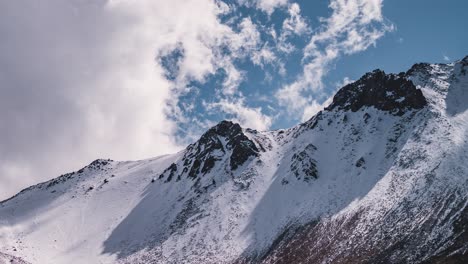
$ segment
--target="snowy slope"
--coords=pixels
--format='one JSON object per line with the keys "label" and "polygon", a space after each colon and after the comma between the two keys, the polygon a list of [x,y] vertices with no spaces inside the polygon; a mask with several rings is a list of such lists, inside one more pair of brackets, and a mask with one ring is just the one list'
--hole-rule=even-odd
{"label": "snowy slope", "polygon": [[[118,162],[103,160],[96,161],[78,172],[63,176],[53,181],[34,186],[22,192],[13,198],[3,203],[0,208],[0,243],[2,252],[19,256],[32,263],[99,263],[96,257],[102,254],[103,240],[110,235],[112,231],[140,201],[154,174],[162,171],[174,157],[170,156],[164,156],[151,160],[132,162]],[[110,263],[114,261],[114,257],[102,255],[98,260]]]}
{"label": "snowy slope", "polygon": [[124,162],[98,160],[81,170],[29,188],[0,204],[0,260],[16,257],[31,263],[319,263],[409,263],[463,261],[468,260],[468,149],[467,145],[468,135],[468,57],[454,64],[417,64],[405,73],[389,75],[377,70],[342,88],[335,97],[331,105],[308,121],[290,129],[264,132],[246,129],[226,120],[207,131],[200,139],[179,153],[142,161]]}
{"label": "snowy slope", "polygon": [[[413,119],[404,123],[402,143],[392,158],[391,166],[365,196],[357,198],[343,210],[334,215],[322,217],[317,221],[299,229],[291,228],[285,231],[288,238],[278,242],[262,260],[266,263],[375,263],[468,263],[468,164],[467,134],[468,124],[468,101],[465,96],[468,89],[468,79],[466,74],[468,58],[454,65],[436,65],[422,64],[416,65],[405,74],[424,93],[429,105],[423,110],[418,112]],[[451,92],[457,94],[457,98],[450,96]]]}

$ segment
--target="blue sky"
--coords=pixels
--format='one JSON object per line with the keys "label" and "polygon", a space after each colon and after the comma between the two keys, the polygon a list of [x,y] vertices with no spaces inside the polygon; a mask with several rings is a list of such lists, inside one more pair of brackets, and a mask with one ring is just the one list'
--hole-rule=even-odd
{"label": "blue sky", "polygon": [[[341,55],[328,66],[330,70],[323,77],[324,88],[320,91],[308,91],[303,94],[312,97],[322,104],[337,88],[345,79],[356,80],[366,72],[379,68],[389,72],[397,72],[406,71],[413,64],[417,62],[447,62],[462,58],[467,53],[468,41],[468,35],[463,33],[468,21],[465,12],[468,8],[468,3],[454,0],[448,1],[384,1],[382,7],[383,23],[393,27],[365,50],[348,55]],[[328,1],[295,1],[301,9],[300,14],[311,31],[301,36],[291,37],[291,43],[296,49],[288,55],[282,54],[280,59],[285,65],[287,72],[285,76],[278,73],[271,65],[259,66],[247,60],[236,62],[236,66],[244,71],[246,75],[239,87],[240,91],[246,95],[246,105],[253,107],[260,107],[265,114],[274,117],[269,128],[274,129],[289,127],[295,125],[303,119],[300,112],[289,113],[285,106],[280,106],[275,98],[275,92],[283,86],[294,81],[303,69],[303,50],[314,33],[323,23],[319,22],[320,17],[328,17],[333,14]],[[233,14],[243,17],[250,17],[256,23],[265,27],[273,26],[279,33],[284,20],[288,18],[287,6],[280,7],[269,15],[257,9],[243,6]],[[215,87],[222,86],[223,74],[216,74],[207,78],[206,82],[194,84],[201,91],[198,96],[201,100],[214,101],[219,100],[214,94]],[[236,118],[232,114],[216,111],[209,111],[199,103],[194,112],[187,115],[194,118],[218,120],[225,118]],[[261,31],[262,42],[271,44],[271,36]],[[194,100],[193,94],[186,96],[188,101]],[[185,103],[184,97],[180,102]],[[180,136],[184,136],[183,130]]]}
{"label": "blue sky", "polygon": [[97,158],[110,158],[118,160],[142,159],[179,151],[195,140],[208,128],[223,119],[231,119],[246,127],[264,130],[290,127],[309,118],[323,107],[340,86],[376,68],[391,72],[405,71],[416,62],[450,62],[468,55],[468,37],[466,33],[468,2],[459,0],[436,1],[432,0],[332,0],[324,1],[262,0],[177,0],[165,1],[143,0],[101,0],[97,1],[28,0],[24,1],[0,1],[0,176],[0,198],[4,198],[27,186],[79,168]]}

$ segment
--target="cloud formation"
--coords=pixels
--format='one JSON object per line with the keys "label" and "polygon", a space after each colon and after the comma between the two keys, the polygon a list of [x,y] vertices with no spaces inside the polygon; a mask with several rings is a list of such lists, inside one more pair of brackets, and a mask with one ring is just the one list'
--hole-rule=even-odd
{"label": "cloud formation", "polygon": [[[281,105],[285,106],[290,113],[302,112],[303,114],[309,114],[315,111],[320,104],[315,99],[323,89],[323,78],[328,72],[331,66],[340,56],[353,54],[365,50],[376,43],[385,33],[394,29],[393,25],[387,22],[382,15],[382,4],[383,0],[331,0],[329,6],[332,11],[331,17],[319,19],[322,24],[319,29],[315,30],[312,35],[308,44],[304,49],[303,62],[303,71],[296,81],[286,85],[276,92],[276,97]],[[315,92],[314,97],[310,96],[311,92]]]}
{"label": "cloud formation", "polygon": [[161,69],[153,64],[154,52],[150,45],[154,39],[140,26],[146,22],[119,12],[119,7],[104,2],[54,1],[39,1],[3,1],[0,5],[0,35],[6,37],[0,43],[0,120],[1,139],[0,144],[0,174],[1,180],[0,199],[12,194],[19,188],[79,167],[97,157],[107,157],[119,159],[136,159],[174,151],[179,148],[171,136],[175,125],[166,118],[164,105],[170,94],[170,85],[161,75]]}
{"label": "cloud formation", "polygon": [[289,0],[236,0],[242,5],[247,5],[245,6],[255,7],[264,12],[270,15],[276,10],[274,9],[285,7],[289,4]]}
{"label": "cloud formation", "polygon": [[[239,32],[222,23],[218,17],[231,8],[222,2],[209,0],[173,1],[69,1],[47,0],[43,1],[1,1],[0,6],[0,72],[0,129],[1,133],[0,150],[0,199],[10,196],[20,188],[77,168],[96,158],[139,159],[177,151],[181,146],[175,139],[177,123],[172,117],[177,110],[178,94],[183,93],[191,81],[203,82],[208,75],[213,74],[220,68],[226,68],[229,74],[223,87],[226,94],[233,94],[243,74],[232,65],[232,58],[249,55],[258,45],[258,38],[255,27],[248,18],[242,20]],[[183,50],[183,55],[177,62],[177,73],[174,79],[168,79],[166,70],[158,59],[176,49]],[[228,58],[219,52],[228,42],[230,50]],[[236,103],[242,114],[250,111],[242,104]]]}
{"label": "cloud formation", "polygon": [[[122,160],[146,158],[177,151],[215,121],[206,116],[213,114],[230,118],[244,126],[262,130],[269,129],[282,109],[278,104],[292,112],[300,113],[303,120],[322,108],[313,92],[321,93],[323,87],[322,80],[332,63],[343,55],[352,54],[366,49],[391,28],[381,14],[382,0],[331,0],[332,16],[322,19],[320,28],[311,28],[297,3],[287,0],[237,0],[226,2],[219,0],[182,0],[164,1],[142,0],[138,1],[124,0],[73,1],[46,0],[42,1],[0,1],[0,98],[0,199],[9,197],[21,188],[78,168],[98,157]],[[255,69],[264,73],[264,83],[271,83],[287,76],[285,57],[302,52],[302,72],[297,80],[274,92],[277,102],[262,90],[244,91],[242,85],[248,82],[248,69]],[[309,38],[308,45],[303,49],[297,46],[296,39]],[[261,15],[244,14],[240,11],[240,6],[252,9]],[[276,9],[285,15],[281,21],[272,21]],[[246,70],[242,65],[254,65]],[[200,97],[207,92],[209,99]],[[186,129],[183,124],[192,126]]]}
{"label": "cloud formation", "polygon": [[256,129],[261,131],[265,131],[271,126],[272,122],[272,117],[262,114],[261,109],[259,108],[245,107],[245,98],[241,98],[236,100],[228,100],[224,99],[220,101],[215,103],[207,104],[208,110],[220,110],[233,116],[232,120],[241,124],[244,124],[245,127]]}

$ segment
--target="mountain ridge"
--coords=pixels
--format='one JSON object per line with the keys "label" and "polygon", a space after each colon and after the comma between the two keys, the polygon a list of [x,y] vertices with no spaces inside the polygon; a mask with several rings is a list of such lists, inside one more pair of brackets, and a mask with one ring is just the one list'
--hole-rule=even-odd
{"label": "mountain ridge", "polygon": [[[204,133],[200,137],[195,143],[189,144],[186,148],[196,144],[199,141],[206,141],[210,134],[217,133],[219,129],[223,130],[227,129],[231,126],[235,126],[235,130],[242,130],[240,124],[227,119],[220,121],[215,125],[210,128]],[[66,173],[59,176],[43,182],[38,183],[23,189],[16,194],[0,202],[0,204],[7,201],[28,190],[37,186],[53,181],[58,178],[71,174],[78,173],[94,163],[100,161],[111,161],[113,160],[102,158],[98,158],[89,164],[75,172]],[[398,74],[389,74],[389,76],[404,76],[404,78],[413,74],[424,72],[431,64],[426,62],[423,62],[414,64],[407,72],[402,72]],[[278,129],[278,131],[288,130],[293,129],[296,127],[300,127],[309,125],[313,127],[314,122],[310,125],[311,120],[317,120],[317,115],[319,119],[322,111],[321,111],[320,111],[308,120],[288,129]],[[368,78],[369,76],[373,76],[375,73],[380,74],[386,74],[383,70],[378,69],[374,69],[373,71],[368,72],[362,76],[359,80]],[[334,102],[333,103],[334,99],[330,104],[323,109],[329,111],[338,108],[338,102]],[[455,62],[460,62],[468,65],[468,56],[466,56],[460,60]],[[352,83],[344,86],[339,90],[341,92],[342,88],[349,87],[357,82]],[[341,111],[342,110],[347,108],[343,108],[343,100],[340,100],[342,105]],[[256,130],[248,128],[245,129],[255,132],[257,132]],[[336,93],[333,97],[335,98],[337,95]],[[416,96],[422,95],[421,93]],[[362,104],[358,109],[363,106]]]}
{"label": "mountain ridge", "polygon": [[289,129],[262,132],[243,128],[231,121],[222,121],[181,152],[151,159],[129,162],[98,160],[78,171],[29,188],[0,204],[0,244],[0,252],[34,263],[79,263],[85,259],[89,263],[282,263],[423,263],[461,263],[467,259],[467,202],[468,172],[467,135],[468,117],[466,109],[468,82],[466,75],[468,57],[451,64],[415,64],[406,73],[387,74],[377,69],[338,91],[330,105],[307,121]]}

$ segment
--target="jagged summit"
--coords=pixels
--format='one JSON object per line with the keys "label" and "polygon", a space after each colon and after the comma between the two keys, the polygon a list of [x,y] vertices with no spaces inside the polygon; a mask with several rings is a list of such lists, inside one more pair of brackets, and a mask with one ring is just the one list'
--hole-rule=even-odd
{"label": "jagged summit", "polygon": [[174,163],[159,176],[159,180],[165,178],[166,182],[171,181],[173,176],[179,171],[177,181],[185,177],[195,179],[210,172],[217,163],[229,157],[229,169],[235,170],[251,157],[257,157],[259,152],[257,147],[254,142],[247,137],[239,124],[224,120],[211,128],[201,136],[198,141],[188,146],[182,160],[178,164]]}
{"label": "jagged summit", "polygon": [[427,63],[416,63],[404,74],[407,76],[409,76],[414,75],[418,73],[428,73],[431,67],[431,64]]}
{"label": "jagged summit", "polygon": [[465,56],[460,62],[461,65],[464,69],[467,65],[468,67],[468,56]]}
{"label": "jagged summit", "polygon": [[[181,162],[171,164],[159,177],[167,182],[171,181],[174,175],[178,175],[177,181],[185,177],[195,179],[210,172],[215,166],[226,158],[229,160],[227,170],[235,170],[245,163],[249,158],[258,157],[260,153],[261,145],[257,146],[245,133],[240,125],[231,121],[223,120],[205,132],[198,141],[188,146]],[[403,115],[407,110],[423,108],[427,103],[421,91],[408,79],[406,73],[394,74],[388,74],[378,69],[367,73],[357,81],[341,88],[334,97],[332,103],[324,110],[349,110],[354,112],[366,106],[372,106],[379,110],[388,111],[393,114],[399,116]],[[428,64],[421,63],[412,67],[416,69],[428,67]],[[312,118],[312,128],[321,117]]]}
{"label": "jagged summit", "polygon": [[226,120],[222,120],[224,121],[221,121],[216,125],[212,127],[206,132],[204,133],[200,139],[201,140],[207,139],[208,138],[214,135],[217,135],[225,137],[232,137],[240,133],[242,133],[242,129],[240,125],[231,121]]}
{"label": "jagged summit", "polygon": [[[218,149],[222,148],[222,143],[221,145],[220,137],[225,139],[229,147],[231,147],[249,139],[245,135],[240,125],[231,121],[223,120],[216,125],[212,127],[199,138],[198,144],[202,147],[206,149],[216,148]],[[259,152],[253,145],[252,148],[255,148],[255,151]]]}
{"label": "jagged summit", "polygon": [[[407,109],[421,109],[427,104],[426,100],[421,91],[415,87],[411,81],[407,79],[404,73],[396,74],[387,74],[383,71],[378,69],[366,74],[357,81],[347,85],[340,89],[333,98],[333,102],[325,110],[350,110],[354,112],[365,106],[372,106],[380,110],[388,111],[396,115],[403,115]],[[413,67],[424,67],[424,64],[421,64]]]}
{"label": "jagged summit", "polygon": [[466,56],[460,61],[464,62],[464,64],[468,63],[468,55]]}
{"label": "jagged summit", "polygon": [[[239,166],[243,164],[250,156],[258,156],[259,151],[255,144],[244,134],[240,125],[231,121],[223,120],[215,126],[209,129],[200,139],[197,146],[197,152],[201,154],[218,150],[224,153],[229,151],[231,152],[230,163],[231,169],[235,170]],[[220,137],[224,138],[222,141]]]}

